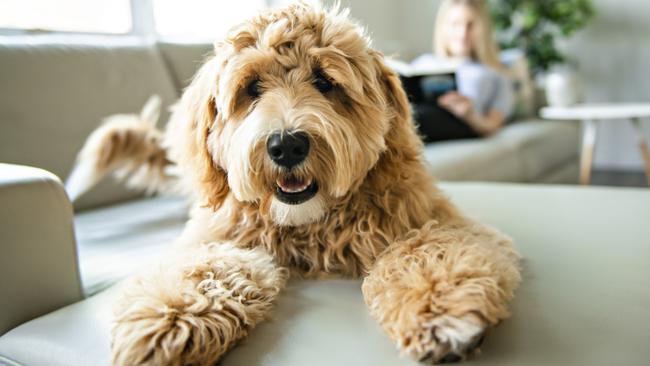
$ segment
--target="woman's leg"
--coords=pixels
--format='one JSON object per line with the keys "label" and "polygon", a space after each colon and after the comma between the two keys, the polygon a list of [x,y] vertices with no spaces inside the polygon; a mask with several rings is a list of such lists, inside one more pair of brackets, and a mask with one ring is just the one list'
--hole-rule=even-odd
{"label": "woman's leg", "polygon": [[475,138],[479,136],[466,122],[460,119],[448,111],[435,104],[418,104],[413,106],[414,117],[418,125],[419,132],[423,139],[426,143],[447,140]]}

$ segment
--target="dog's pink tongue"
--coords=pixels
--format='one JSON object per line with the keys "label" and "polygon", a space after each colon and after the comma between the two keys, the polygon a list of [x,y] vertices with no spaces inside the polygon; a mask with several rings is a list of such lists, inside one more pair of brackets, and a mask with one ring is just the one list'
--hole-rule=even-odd
{"label": "dog's pink tongue", "polygon": [[294,193],[303,191],[311,184],[311,180],[305,180],[294,177],[289,177],[283,178],[277,180],[277,184],[282,191],[289,193]]}

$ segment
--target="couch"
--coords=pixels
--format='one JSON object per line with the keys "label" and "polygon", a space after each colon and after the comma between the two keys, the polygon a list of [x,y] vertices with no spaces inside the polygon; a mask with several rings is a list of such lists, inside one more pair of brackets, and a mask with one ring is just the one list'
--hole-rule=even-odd
{"label": "couch", "polygon": [[[489,332],[479,357],[467,363],[478,365],[644,365],[650,357],[647,338],[650,327],[650,274],[647,218],[650,214],[650,191],[643,189],[624,189],[530,184],[449,182],[440,187],[467,213],[512,235],[522,255],[523,281],[512,304],[512,317]],[[60,182],[54,175],[39,169],[6,165],[0,165],[0,176],[11,177],[0,181],[0,198],[10,213],[3,213],[3,230],[0,234],[6,256],[0,257],[0,278],[11,282],[3,285],[2,317],[20,325],[0,337],[0,365],[56,366],[107,365],[111,362],[109,344],[111,305],[119,289],[119,284],[82,301],[80,277],[76,273],[75,242],[71,232],[75,219]],[[268,321],[262,323],[222,361],[220,365],[418,365],[414,360],[399,358],[395,348],[367,312],[360,290],[361,281],[332,279],[324,281],[291,281]],[[151,202],[138,202],[129,207],[147,210]],[[125,205],[122,212],[113,211],[117,218],[132,211]],[[148,222],[154,227],[164,223],[153,217]],[[8,329],[3,320],[0,333]],[[148,224],[141,224],[139,230],[146,230]],[[39,225],[19,224],[38,221]],[[124,231],[137,229],[125,226]]]}
{"label": "couch", "polygon": [[[156,43],[133,36],[73,36],[41,35],[37,36],[0,36],[0,112],[0,161],[43,168],[63,179],[69,174],[76,155],[89,133],[108,115],[119,113],[136,113],[152,93],[160,95],[165,106],[174,103],[211,47],[203,44],[160,42]],[[519,117],[496,135],[488,139],[454,141],[432,144],[427,147],[425,155],[435,176],[442,180],[576,183],[578,174],[579,126],[573,123],[542,121],[527,114]],[[110,205],[138,197],[137,193],[128,191],[116,184],[108,181],[74,203],[78,212],[86,209]],[[161,124],[168,119],[166,110],[161,119]]]}
{"label": "couch", "polygon": [[[19,221],[11,210],[0,224],[3,243],[30,243],[29,247],[11,247],[13,251],[4,250],[1,278],[13,278],[0,286],[4,299],[0,311],[0,334],[25,321],[108,288],[141,266],[161,255],[181,230],[186,217],[187,203],[177,198],[146,198],[107,179],[71,206],[63,193],[53,188],[70,173],[76,154],[89,134],[105,116],[117,113],[136,113],[152,93],[160,95],[164,105],[169,105],[177,99],[210,47],[204,44],[156,43],[137,37],[40,35],[36,36],[0,36],[0,155],[0,162],[8,163],[0,173],[5,197],[19,207],[21,202],[26,202],[24,209],[32,208],[28,221]],[[443,181],[484,181],[530,183],[573,183],[577,182],[579,133],[578,124],[544,121],[529,117],[516,119],[496,135],[484,139],[443,142],[426,146],[425,155],[434,176]],[[45,283],[73,283],[72,277],[80,280],[62,290],[29,293],[26,287],[38,288]],[[28,272],[16,277],[25,262],[43,269],[43,278]],[[58,245],[47,243],[50,237],[67,242],[62,253]],[[59,194],[48,198],[51,203],[40,203],[44,192]],[[31,226],[40,227],[43,221],[48,223],[48,230],[31,230]],[[71,216],[73,223],[64,224],[55,219]],[[59,267],[53,268],[47,265],[51,257]],[[48,172],[31,170],[23,166],[39,167]],[[169,115],[165,110],[160,121],[165,121]],[[59,235],[62,229],[68,237]],[[31,257],[40,252],[37,260]]]}
{"label": "couch", "polygon": [[[88,135],[106,116],[117,113],[136,113],[152,93],[160,95],[164,105],[169,105],[177,99],[210,48],[204,44],[160,42],[154,43],[134,36],[79,36],[42,35],[38,36],[0,36],[0,82],[0,162],[39,167],[51,172],[63,180],[69,174],[77,153]],[[499,134],[483,139],[450,141],[428,145],[424,153],[433,175],[442,180],[556,183],[576,183],[578,175],[579,124],[540,120],[523,116],[510,123]],[[134,201],[143,197],[137,192],[129,191],[111,180],[106,180],[75,202],[75,229],[79,245],[81,272],[85,294],[92,294],[130,273],[131,263],[165,245],[179,232],[184,213],[173,211],[180,204],[166,201]],[[157,227],[149,223],[151,211],[161,220]],[[169,117],[165,109],[160,124]]]}

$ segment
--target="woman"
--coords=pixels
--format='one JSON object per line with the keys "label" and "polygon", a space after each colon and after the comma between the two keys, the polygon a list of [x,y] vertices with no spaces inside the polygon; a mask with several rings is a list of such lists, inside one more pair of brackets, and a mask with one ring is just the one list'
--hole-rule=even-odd
{"label": "woman", "polygon": [[[418,122],[420,131],[426,142],[463,138],[469,138],[489,135],[499,130],[511,114],[513,106],[513,96],[512,85],[509,79],[501,73],[502,66],[498,58],[499,51],[493,37],[491,23],[485,0],[443,0],[437,15],[434,37],[434,48],[437,57],[462,59],[462,62],[456,72],[457,91],[448,92],[438,98],[437,105],[414,105],[415,115]],[[432,55],[422,55],[412,63],[416,66],[422,66],[435,62],[436,58]]]}

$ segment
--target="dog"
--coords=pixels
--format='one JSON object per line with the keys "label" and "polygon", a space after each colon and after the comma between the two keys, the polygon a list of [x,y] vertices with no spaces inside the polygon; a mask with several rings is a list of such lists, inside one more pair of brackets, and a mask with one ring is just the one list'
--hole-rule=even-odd
{"label": "dog", "polygon": [[361,26],[350,20],[346,10],[317,8],[301,3],[261,14],[232,29],[224,40],[218,42],[175,107],[165,132],[157,130],[150,113],[142,113],[139,121],[110,120],[91,135],[76,164],[92,182],[117,169],[124,176],[136,176],[131,185],[155,190],[183,192],[192,198],[193,206],[184,231],[175,244],[173,254],[125,284],[116,307],[112,333],[112,358],[115,365],[212,365],[267,316],[289,277],[318,278],[331,275],[363,279],[362,292],[369,311],[403,355],[435,363],[460,361],[477,352],[486,330],[509,316],[508,304],[520,282],[519,257],[508,235],[463,216],[436,186],[422,159],[423,144],[416,131],[407,97],[395,72],[388,67],[381,53],[373,49]]}

